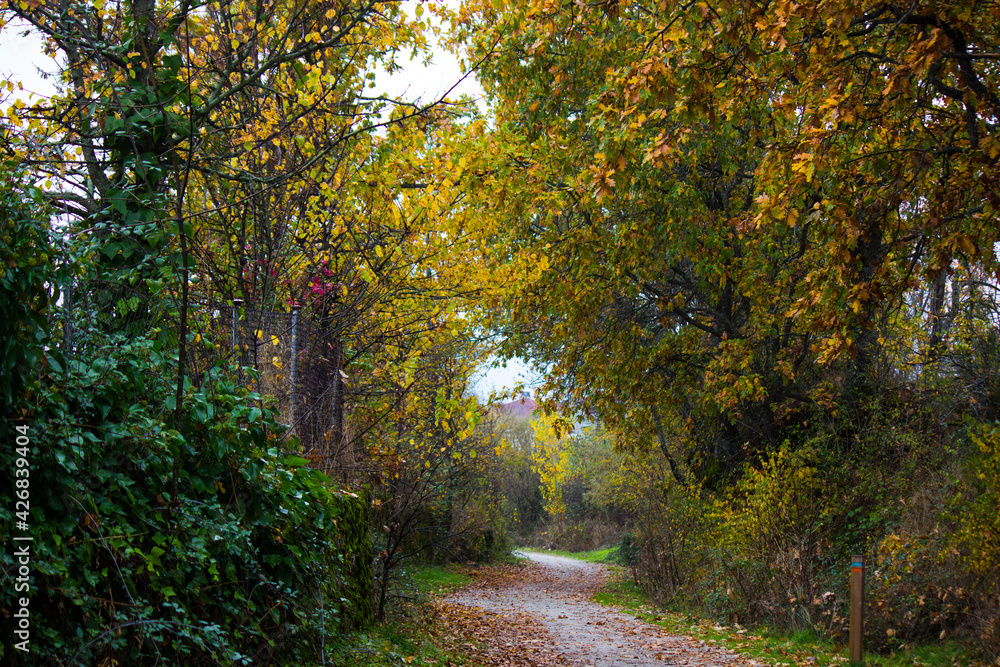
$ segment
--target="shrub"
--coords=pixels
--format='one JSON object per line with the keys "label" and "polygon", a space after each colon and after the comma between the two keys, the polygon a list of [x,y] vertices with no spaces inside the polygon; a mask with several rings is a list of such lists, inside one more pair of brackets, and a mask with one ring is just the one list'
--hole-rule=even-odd
{"label": "shrub", "polygon": [[969,593],[971,600],[969,620],[984,650],[993,658],[1000,657],[1000,554],[1000,440],[1000,421],[989,424],[977,424],[970,429],[970,437],[977,450],[970,459],[962,487],[953,504],[952,514],[957,524],[951,540],[952,554],[956,555],[969,574]]}
{"label": "shrub", "polygon": [[674,483],[668,483],[648,495],[642,500],[641,519],[637,520],[632,539],[622,542],[622,553],[637,583],[657,600],[665,601],[694,597],[708,570],[709,554],[706,548],[712,544],[717,533],[715,518],[711,511],[711,504],[702,499],[698,488],[684,488]]}
{"label": "shrub", "polygon": [[726,496],[717,503],[718,519],[722,529],[716,557],[725,581],[728,600],[735,614],[755,618],[774,618],[786,614],[793,615],[807,608],[822,591],[817,579],[823,526],[827,513],[825,502],[825,480],[810,460],[813,453],[810,449],[793,450],[786,445],[763,460],[759,468],[750,467]]}
{"label": "shrub", "polygon": [[[16,610],[15,596],[30,598],[30,654],[3,643],[0,648],[5,664],[242,664],[282,659],[305,661],[316,653],[316,637],[371,619],[371,557],[364,500],[329,490],[329,480],[294,454],[295,442],[281,441],[282,428],[263,399],[228,380],[231,369],[215,367],[195,386],[185,385],[180,422],[174,420],[176,358],[159,335],[154,339],[110,335],[81,326],[76,355],[60,354],[46,323],[48,291],[61,278],[50,266],[34,260],[47,233],[38,212],[8,192],[4,203],[4,233],[12,236],[4,258],[3,299],[25,299],[8,316],[4,372],[5,411],[0,416],[0,466],[22,482],[0,486],[0,532],[30,535],[30,592],[6,584],[0,594],[0,609]],[[11,549],[0,555],[4,578],[13,581],[18,565]]]}
{"label": "shrub", "polygon": [[[359,595],[350,583],[358,565],[344,549],[353,524],[368,524],[355,498],[327,490],[328,480],[278,442],[279,427],[257,397],[220,378],[186,393],[185,419],[180,433],[165,426],[160,409],[170,388],[149,371],[164,363],[147,342],[116,346],[95,362],[67,362],[56,388],[47,374],[33,389],[33,405],[17,421],[31,437],[30,475],[34,581],[31,598],[33,649],[37,656],[66,658],[88,663],[110,658],[131,664],[213,664],[221,660],[238,664],[269,654],[296,653],[306,644],[283,642],[299,632],[335,631],[349,618],[363,622],[370,614],[370,571]],[[13,523],[11,495],[0,492],[0,520],[8,531]],[[182,461],[176,497],[171,497],[174,463],[178,456]],[[4,450],[2,465],[11,471],[15,464],[9,448]],[[4,608],[12,608],[12,587],[5,587]],[[3,554],[4,571],[14,571],[10,552]]]}

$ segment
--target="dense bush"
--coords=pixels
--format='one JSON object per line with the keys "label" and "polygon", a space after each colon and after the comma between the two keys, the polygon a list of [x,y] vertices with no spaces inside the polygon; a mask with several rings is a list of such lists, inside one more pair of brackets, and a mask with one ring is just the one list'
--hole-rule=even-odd
{"label": "dense bush", "polygon": [[541,476],[533,467],[531,455],[534,437],[529,420],[505,415],[499,421],[501,440],[497,450],[497,468],[499,489],[506,526],[513,536],[521,543],[526,543],[544,517],[545,499],[542,492]]}
{"label": "dense bush", "polygon": [[[30,636],[27,654],[4,642],[0,654],[6,664],[244,664],[307,659],[316,652],[316,637],[371,619],[371,557],[367,534],[367,509],[359,497],[330,490],[324,475],[305,467],[262,398],[234,384],[221,365],[184,389],[180,424],[174,418],[176,359],[164,351],[161,337],[118,337],[80,325],[75,353],[64,355],[57,350],[46,323],[46,293],[57,277],[46,263],[35,259],[46,236],[36,208],[9,195],[4,212],[4,234],[14,241],[4,245],[3,301],[21,304],[8,310],[5,375],[0,464],[12,477],[21,457],[29,474],[17,476],[22,505],[15,505],[14,483],[0,487],[0,532],[31,536]],[[0,558],[5,580],[0,608],[15,610],[17,561],[7,549]],[[14,448],[19,434],[30,442],[19,452]]]}
{"label": "dense bush", "polygon": [[839,436],[844,422],[831,420],[803,433],[797,446],[790,441],[755,465],[750,465],[722,491],[685,488],[669,479],[659,487],[650,484],[639,505],[635,531],[623,547],[627,565],[637,583],[657,599],[724,620],[797,629],[808,628],[828,636],[846,638],[849,594],[848,562],[853,552],[867,555],[867,646],[887,651],[915,641],[932,641],[963,634],[978,640],[986,655],[997,657],[1000,631],[1000,546],[997,508],[1000,504],[1000,427],[976,421],[963,428],[924,420],[921,403],[940,400],[941,391],[902,400],[871,402],[866,427],[849,431],[854,434],[847,446]]}
{"label": "dense bush", "polygon": [[957,527],[950,542],[948,555],[957,557],[968,574],[971,603],[968,619],[985,651],[994,656],[1000,656],[1000,511],[1000,422],[976,425],[971,432],[971,438],[978,451],[970,459],[960,492],[949,511]]}
{"label": "dense bush", "polygon": [[656,599],[665,603],[697,595],[697,588],[706,576],[706,567],[710,561],[706,550],[712,542],[708,537],[716,528],[711,505],[702,500],[698,489],[686,488],[668,481],[665,485],[651,486],[639,509],[640,517],[635,526],[635,532],[622,541],[621,552],[625,563],[640,586]]}

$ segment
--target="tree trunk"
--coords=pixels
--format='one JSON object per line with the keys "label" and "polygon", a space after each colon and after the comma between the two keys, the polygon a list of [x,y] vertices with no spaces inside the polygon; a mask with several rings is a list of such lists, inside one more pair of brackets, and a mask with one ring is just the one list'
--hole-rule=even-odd
{"label": "tree trunk", "polygon": [[942,351],[944,323],[944,310],[947,276],[946,270],[942,268],[935,277],[931,293],[929,312],[930,322],[930,332],[926,356],[926,363],[930,364],[937,360]]}
{"label": "tree trunk", "polygon": [[[868,300],[862,304],[862,308],[853,327],[854,357],[848,369],[844,390],[846,403],[853,412],[860,406],[864,398],[872,393],[873,369],[879,353],[878,334],[876,327],[877,315],[881,308],[881,297],[877,296],[878,291],[873,284]],[[857,269],[854,285],[859,286],[871,283],[884,256],[883,231],[882,224],[886,209],[885,204],[877,204],[863,212],[860,222],[865,223],[866,228],[852,253]]]}
{"label": "tree trunk", "polygon": [[331,465],[336,458],[340,456],[344,439],[344,415],[343,346],[342,339],[338,337],[333,344],[332,372],[333,376],[331,390],[332,394],[331,405],[332,418],[330,443],[326,454],[328,459],[327,466]]}

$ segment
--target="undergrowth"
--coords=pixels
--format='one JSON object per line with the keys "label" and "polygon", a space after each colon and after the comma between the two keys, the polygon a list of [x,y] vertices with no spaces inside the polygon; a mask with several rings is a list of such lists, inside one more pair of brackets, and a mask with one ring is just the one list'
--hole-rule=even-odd
{"label": "undergrowth", "polygon": [[[742,627],[738,624],[724,625],[678,609],[665,609],[659,606],[631,580],[621,568],[614,567],[603,588],[592,597],[594,601],[604,605],[618,607],[642,620],[662,627],[671,633],[731,649],[749,657],[775,665],[801,665],[834,666],[848,663],[846,645],[832,641],[821,633],[808,629],[791,632],[765,626],[753,628]],[[986,664],[976,658],[974,649],[966,642],[946,639],[929,644],[908,644],[886,654],[865,653],[864,664],[870,667],[907,667],[911,666],[934,667],[975,667]]]}
{"label": "undergrowth", "polygon": [[474,667],[475,663],[467,654],[467,647],[463,647],[464,641],[445,631],[437,621],[436,615],[428,602],[436,597],[447,594],[470,583],[471,578],[455,565],[418,564],[408,568],[401,576],[400,590],[405,592],[398,597],[385,621],[362,632],[355,632],[343,636],[338,643],[327,646],[325,652],[326,664],[336,667],[355,667],[360,664],[375,667],[395,667],[401,665],[449,665]]}

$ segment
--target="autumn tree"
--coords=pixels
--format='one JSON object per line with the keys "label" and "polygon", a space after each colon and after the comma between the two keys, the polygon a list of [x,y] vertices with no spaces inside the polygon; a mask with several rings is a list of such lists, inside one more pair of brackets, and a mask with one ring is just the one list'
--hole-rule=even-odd
{"label": "autumn tree", "polygon": [[[629,48],[643,40],[644,18],[633,16],[609,20],[596,9],[593,21],[557,12],[543,15],[538,8],[511,9],[511,22],[524,21],[522,30],[513,30],[485,69],[485,77],[497,79],[498,117],[507,125],[482,139],[503,164],[500,178],[490,181],[491,213],[482,224],[486,250],[513,289],[490,292],[502,321],[509,314],[516,324],[506,344],[508,353],[522,352],[553,366],[548,389],[554,401],[570,409],[594,410],[607,423],[651,433],[680,409],[704,426],[694,433],[701,459],[729,468],[743,459],[745,442],[768,443],[767,418],[734,419],[730,407],[766,414],[764,384],[790,392],[768,366],[767,355],[799,342],[797,336],[765,345],[780,330],[784,313],[763,311],[764,323],[754,320],[750,286],[761,273],[791,272],[798,248],[783,230],[748,238],[733,225],[752,204],[753,170],[762,153],[755,139],[762,130],[764,106],[755,117],[697,125],[654,108],[663,100],[654,93],[634,101],[635,119],[605,117],[620,94],[604,77],[630,67]],[[666,131],[684,135],[684,149],[655,156],[670,164],[643,158],[640,147],[656,140]],[[533,143],[529,146],[511,140],[523,131]],[[773,279],[753,288],[771,290]],[[763,350],[755,359],[748,352],[752,347]]]}
{"label": "autumn tree", "polygon": [[498,417],[498,426],[501,439],[496,451],[499,460],[498,471],[500,490],[508,529],[524,543],[544,518],[545,500],[542,490],[542,479],[531,463],[535,442],[534,432],[529,419],[501,413]]}
{"label": "autumn tree", "polygon": [[[49,323],[73,322],[76,335],[62,357],[47,325],[44,347],[30,346],[39,379],[17,395],[17,414],[38,424],[61,424],[37,453],[41,480],[52,493],[50,506],[33,508],[34,524],[49,546],[38,554],[48,619],[39,638],[46,654],[74,660],[206,664],[215,661],[312,660],[322,642],[284,643],[282,637],[320,634],[370,620],[370,564],[366,508],[353,496],[330,491],[330,481],[291,452],[267,399],[236,384],[228,353],[210,339],[190,304],[214,298],[263,308],[285,307],[301,298],[335,332],[351,332],[343,354],[365,370],[404,375],[421,356],[420,335],[447,330],[452,310],[432,301],[443,292],[429,289],[422,303],[410,298],[434,277],[407,262],[435,245],[399,211],[376,166],[379,128],[430,112],[426,106],[396,105],[366,93],[375,66],[391,67],[397,49],[422,47],[422,23],[408,20],[395,2],[327,3],[36,2],[5,5],[2,16],[40,33],[61,67],[59,93],[41,102],[12,104],[4,126],[4,183],[45,182],[28,199],[49,202],[12,231],[48,226],[73,238],[75,316],[50,317]],[[69,271],[32,275],[26,293],[48,293],[38,304],[52,304]],[[192,346],[216,355],[192,379]],[[322,600],[346,600],[332,626]],[[7,178],[7,161],[24,165],[18,178]],[[392,430],[381,413],[364,426]],[[359,393],[363,409],[379,403]],[[107,568],[118,576],[95,576]],[[349,593],[348,581],[363,582]]]}
{"label": "autumn tree", "polygon": [[[374,67],[392,67],[397,50],[422,46],[421,24],[406,20],[395,3],[276,3],[254,6],[233,2],[214,2],[198,8],[191,3],[38,3],[11,6],[7,13],[47,38],[50,52],[66,57],[59,94],[11,116],[20,126],[10,147],[20,158],[57,183],[49,197],[72,216],[72,226],[98,243],[108,275],[98,275],[108,316],[120,319],[136,309],[147,311],[154,292],[170,302],[179,354],[178,389],[185,371],[191,277],[197,263],[205,291],[272,305],[278,293],[275,278],[293,236],[279,212],[305,206],[303,189],[333,178],[330,166],[344,160],[353,139],[378,124],[388,101],[365,94]],[[224,269],[230,281],[217,280]]]}
{"label": "autumn tree", "polygon": [[401,373],[387,373],[370,386],[383,388],[380,400],[357,406],[354,417],[357,428],[364,430],[365,463],[360,464],[374,492],[373,515],[376,533],[377,616],[384,616],[399,566],[418,557],[437,561],[491,559],[504,545],[498,507],[499,494],[492,480],[497,433],[477,399],[468,391],[469,378],[479,359],[467,353],[468,339],[441,331],[429,333],[419,352],[414,351]]}
{"label": "autumn tree", "polygon": [[[990,153],[994,122],[989,9],[972,6],[842,6],[835,3],[648,7],[641,3],[557,6],[545,3],[500,5],[467,2],[460,24],[469,53],[488,57],[482,73],[497,116],[497,130],[469,136],[487,187],[477,228],[484,259],[511,289],[497,288],[489,298],[509,354],[528,352],[552,371],[546,389],[554,403],[591,410],[619,432],[658,441],[673,469],[690,465],[711,477],[736,471],[741,462],[780,442],[782,426],[839,404],[856,411],[871,396],[885,342],[903,333],[897,310],[922,276],[937,289],[927,320],[929,353],[940,346],[943,278],[960,258],[993,271],[995,156]],[[685,425],[674,451],[665,423]]]}

